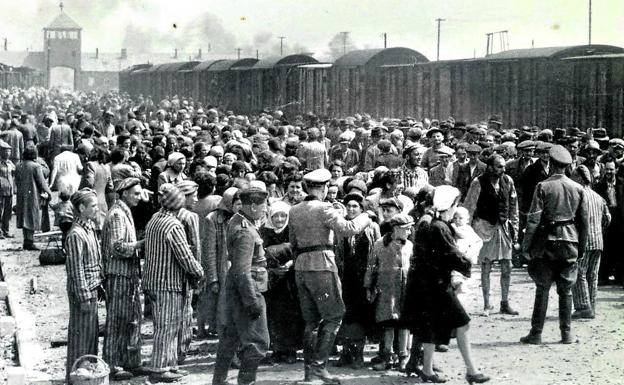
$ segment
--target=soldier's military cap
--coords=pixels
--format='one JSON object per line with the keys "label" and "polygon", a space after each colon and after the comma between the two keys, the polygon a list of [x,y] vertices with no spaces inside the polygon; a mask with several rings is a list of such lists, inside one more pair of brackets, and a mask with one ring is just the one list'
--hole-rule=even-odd
{"label": "soldier's military cap", "polygon": [[439,155],[441,155],[452,156],[454,152],[453,151],[451,148],[444,146],[442,147],[435,152]]}
{"label": "soldier's military cap", "polygon": [[549,151],[553,146],[552,142],[538,141],[536,145],[536,151]]}
{"label": "soldier's military cap", "polygon": [[528,140],[527,140],[520,142],[517,146],[517,148],[521,150],[527,150],[534,149],[536,148],[536,144],[534,141]]}
{"label": "soldier's military cap", "polygon": [[331,174],[329,170],[322,168],[324,169],[318,169],[305,174],[303,178],[306,183],[311,184],[324,184],[328,182],[331,178]]}
{"label": "soldier's military cap", "polygon": [[572,158],[569,152],[564,146],[560,145],[554,145],[549,149],[549,154],[552,160],[560,164],[564,165],[568,165],[572,163]]}
{"label": "soldier's military cap", "polygon": [[474,143],[467,146],[466,151],[468,153],[481,153],[482,149],[478,144],[477,144]]}
{"label": "soldier's military cap", "polygon": [[264,189],[255,186],[253,187],[249,187],[241,190],[240,195],[241,202],[244,204],[258,203],[266,201],[268,197],[268,192]]}

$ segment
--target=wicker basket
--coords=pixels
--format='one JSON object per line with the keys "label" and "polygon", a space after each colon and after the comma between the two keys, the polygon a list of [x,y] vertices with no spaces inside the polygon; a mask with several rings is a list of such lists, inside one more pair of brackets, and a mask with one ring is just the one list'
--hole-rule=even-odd
{"label": "wicker basket", "polygon": [[[109,385],[109,377],[110,371],[107,364],[99,357],[94,355],[83,355],[74,362],[70,371],[70,384],[75,385]],[[104,365],[106,369],[105,373],[98,377],[92,378],[84,378],[80,376],[76,376],[74,373],[80,363],[85,360],[87,360],[99,362]]]}

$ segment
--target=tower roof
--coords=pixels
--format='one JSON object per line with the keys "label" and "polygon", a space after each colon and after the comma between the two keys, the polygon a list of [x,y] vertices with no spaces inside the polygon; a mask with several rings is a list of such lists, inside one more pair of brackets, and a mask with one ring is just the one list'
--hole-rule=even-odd
{"label": "tower roof", "polygon": [[44,28],[45,30],[56,29],[61,29],[80,30],[82,29],[77,23],[66,14],[62,11],[48,26]]}

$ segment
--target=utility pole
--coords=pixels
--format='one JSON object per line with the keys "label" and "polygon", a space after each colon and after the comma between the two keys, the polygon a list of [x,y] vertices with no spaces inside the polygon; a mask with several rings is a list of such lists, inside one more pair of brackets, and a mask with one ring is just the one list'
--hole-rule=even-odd
{"label": "utility pole", "polygon": [[387,48],[387,33],[384,32],[382,35],[383,35],[384,47],[384,49]]}
{"label": "utility pole", "polygon": [[241,55],[240,55],[242,50],[241,48],[237,48],[237,58],[240,59]]}
{"label": "utility pole", "polygon": [[436,19],[437,25],[437,61],[439,61],[440,51],[440,36],[441,22],[444,21],[445,21],[445,19],[439,18]]}
{"label": "utility pole", "polygon": [[279,36],[278,38],[280,39],[280,56],[283,56],[283,40],[287,37],[283,36]]}
{"label": "utility pole", "polygon": [[257,48],[256,53],[256,59],[259,59],[259,51]]}
{"label": "utility pole", "polygon": [[591,45],[592,29],[592,0],[589,0],[589,23],[588,28],[589,26],[588,37],[588,45]]}
{"label": "utility pole", "polygon": [[343,36],[343,55],[346,54],[346,44],[349,33],[348,31],[344,31],[339,33]]}

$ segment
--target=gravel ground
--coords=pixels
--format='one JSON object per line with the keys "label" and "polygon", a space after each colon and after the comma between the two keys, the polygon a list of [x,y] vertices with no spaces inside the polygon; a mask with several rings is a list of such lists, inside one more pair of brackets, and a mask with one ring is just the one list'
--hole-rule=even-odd
{"label": "gravel ground", "polygon": [[[579,341],[571,345],[561,345],[557,317],[557,296],[552,288],[548,317],[543,336],[544,344],[540,346],[521,345],[517,340],[528,333],[533,302],[534,286],[524,269],[513,269],[510,302],[520,312],[519,316],[508,316],[495,313],[487,317],[481,315],[481,298],[479,282],[479,271],[475,267],[472,279],[467,282],[468,292],[461,298],[472,317],[471,334],[474,360],[479,369],[492,377],[491,384],[575,384],[624,385],[624,290],[615,286],[601,287],[598,296],[598,314],[595,320],[574,321],[572,329]],[[48,374],[54,379],[61,380],[64,375],[66,347],[51,348],[50,341],[66,339],[68,316],[65,271],[65,266],[39,266],[38,253],[20,251],[21,239],[0,243],[0,254],[10,275],[19,279],[18,301],[36,320],[37,338],[46,358],[36,368]],[[217,341],[193,341],[192,352],[184,366],[190,373],[179,384],[210,384]],[[353,385],[407,384],[420,382],[415,378],[407,378],[397,372],[375,372],[369,369],[355,370],[331,367],[332,372],[340,375],[344,384]],[[300,360],[297,364],[261,367],[258,377],[258,384],[273,384],[292,383],[302,379],[303,365]],[[435,360],[449,378],[449,384],[464,383],[465,370],[456,344],[452,342],[448,353],[436,353]],[[151,349],[151,323],[145,322],[142,332],[146,336],[143,348],[144,360],[148,360]],[[492,301],[495,305],[500,295],[499,274],[496,270],[492,275]],[[29,294],[29,279],[37,276],[39,289],[36,294]],[[377,348],[371,345],[367,347],[366,360],[372,358]],[[127,383],[136,384],[148,383],[147,378],[137,378]],[[104,307],[101,303],[101,322],[104,322]],[[235,381],[236,371],[231,371],[230,380]],[[5,378],[0,370],[0,382]]]}

